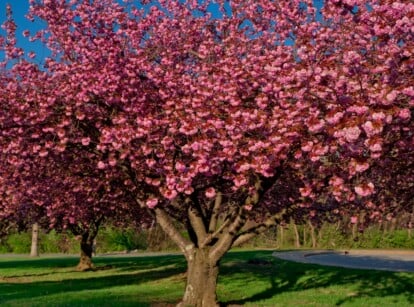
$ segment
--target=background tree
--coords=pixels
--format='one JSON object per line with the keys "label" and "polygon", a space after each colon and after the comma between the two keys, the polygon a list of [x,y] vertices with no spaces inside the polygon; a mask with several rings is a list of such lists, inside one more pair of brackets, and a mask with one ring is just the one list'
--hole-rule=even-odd
{"label": "background tree", "polygon": [[[14,220],[29,224],[32,219],[27,218],[35,212],[41,210],[45,216],[36,218],[37,227],[41,224],[44,229],[53,229],[59,232],[69,231],[79,237],[81,254],[78,270],[87,270],[93,268],[92,258],[94,241],[103,222],[109,222],[120,227],[142,224],[146,221],[150,223],[150,216],[136,204],[133,196],[123,182],[122,174],[118,174],[111,171],[103,172],[96,169],[96,161],[90,161],[87,154],[75,148],[70,151],[45,157],[41,160],[42,164],[31,165],[29,172],[25,173],[18,172],[19,182],[13,179],[6,182],[9,189],[13,189],[13,194],[18,196],[9,205],[13,212],[22,212],[25,208],[26,212],[18,216],[14,215]],[[19,204],[32,204],[24,208]],[[9,174],[13,168],[9,167]]]}

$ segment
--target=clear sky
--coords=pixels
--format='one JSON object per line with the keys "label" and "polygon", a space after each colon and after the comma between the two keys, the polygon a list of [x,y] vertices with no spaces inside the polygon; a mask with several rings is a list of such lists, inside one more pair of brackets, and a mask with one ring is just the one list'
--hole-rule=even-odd
{"label": "clear sky", "polygon": [[[42,22],[38,20],[33,22],[26,19],[25,16],[27,14],[29,6],[29,0],[0,0],[0,24],[3,24],[6,19],[6,7],[7,3],[10,3],[12,8],[13,13],[13,17],[17,25],[17,38],[18,46],[24,48],[27,52],[34,51],[37,55],[35,62],[41,63],[43,59],[49,55],[50,53],[46,47],[39,42],[34,42],[36,43],[29,42],[27,38],[23,37],[22,33],[25,29],[30,30],[31,34],[35,33],[35,32],[43,27]],[[323,6],[323,0],[314,0],[315,6],[319,8]],[[4,59],[4,53],[0,52],[0,60]],[[4,30],[0,29],[1,36],[5,34]]]}
{"label": "clear sky", "polygon": [[[13,16],[17,26],[17,43],[19,47],[21,47],[28,52],[33,51],[37,54],[35,61],[41,63],[43,59],[49,55],[50,53],[46,47],[39,42],[31,42],[25,37],[22,34],[24,30],[29,30],[31,34],[33,34],[44,26],[40,20],[32,22],[26,19],[25,16],[27,14],[29,7],[29,0],[0,0],[0,23],[3,24],[6,19],[6,7],[7,3],[10,3],[12,8]],[[0,60],[4,59],[4,53],[0,52]],[[5,36],[5,31],[2,29],[0,29],[0,34]],[[212,12],[213,11],[218,9],[211,5]],[[217,10],[216,15],[219,12]]]}

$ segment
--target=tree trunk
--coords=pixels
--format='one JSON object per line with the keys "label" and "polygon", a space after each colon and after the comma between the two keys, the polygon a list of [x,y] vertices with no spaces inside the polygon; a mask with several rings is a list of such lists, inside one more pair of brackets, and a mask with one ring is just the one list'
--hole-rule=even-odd
{"label": "tree trunk", "polygon": [[352,239],[355,240],[356,240],[357,236],[357,227],[358,227],[357,223],[356,223],[352,225]]}
{"label": "tree trunk", "polygon": [[[224,256],[229,249],[242,244],[280,221],[285,213],[285,210],[259,224],[250,225],[243,229],[246,224],[246,218],[244,206],[234,208],[233,214],[229,214],[221,224],[218,223],[220,213],[219,209],[222,201],[221,193],[217,193],[213,206],[207,214],[199,206],[197,202],[197,196],[193,199],[187,199],[188,209],[188,219],[186,225],[190,240],[183,236],[181,232],[176,227],[171,216],[162,208],[156,207],[154,211],[157,222],[165,232],[177,245],[183,253],[187,262],[187,279],[185,291],[183,298],[179,306],[211,307],[219,306],[217,299],[216,290],[220,259]],[[250,204],[251,199],[247,199],[245,204]]]}
{"label": "tree trunk", "polygon": [[179,306],[186,306],[209,307],[218,306],[217,299],[216,290],[219,267],[217,263],[209,259],[209,249],[207,248],[202,249],[196,248],[192,256],[188,260],[187,279],[184,297]]}
{"label": "tree trunk", "polygon": [[308,223],[310,227],[310,232],[312,243],[312,248],[316,248],[317,246],[317,242],[315,232],[315,228],[310,220]]}
{"label": "tree trunk", "polygon": [[38,257],[39,255],[38,247],[39,231],[39,227],[38,223],[34,223],[32,227],[32,239],[30,256],[33,257]]}
{"label": "tree trunk", "polygon": [[93,269],[94,267],[92,260],[93,248],[93,243],[94,238],[90,238],[92,237],[87,233],[82,235],[80,245],[81,252],[80,259],[79,263],[76,268],[79,271],[85,271]]}
{"label": "tree trunk", "polygon": [[303,245],[306,246],[307,246],[307,238],[306,227],[307,226],[303,225]]}
{"label": "tree trunk", "polygon": [[300,248],[301,246],[300,241],[300,237],[298,229],[296,224],[294,223],[293,222],[293,227],[295,235],[295,246],[296,248]]}
{"label": "tree trunk", "polygon": [[392,218],[391,223],[390,229],[392,233],[393,232],[394,232],[396,228],[397,224],[397,220],[396,218]]}
{"label": "tree trunk", "polygon": [[280,248],[283,248],[284,246],[284,226],[280,225],[279,227],[280,231],[279,230],[280,234]]}

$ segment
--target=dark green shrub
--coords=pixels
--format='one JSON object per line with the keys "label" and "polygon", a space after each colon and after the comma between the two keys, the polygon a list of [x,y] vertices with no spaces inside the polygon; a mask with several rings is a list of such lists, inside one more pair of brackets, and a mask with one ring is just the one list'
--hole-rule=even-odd
{"label": "dark green shrub", "polygon": [[39,248],[41,253],[68,253],[72,254],[80,252],[80,246],[79,241],[75,239],[73,235],[69,233],[58,233],[53,230],[47,233],[42,233],[40,237]]}
{"label": "dark green shrub", "polygon": [[11,247],[6,240],[5,240],[0,243],[0,254],[9,253],[13,252]]}
{"label": "dark green shrub", "polygon": [[7,238],[7,243],[10,247],[12,253],[23,254],[28,254],[30,253],[31,245],[31,233],[29,232],[25,233],[24,232],[20,233],[16,233],[10,234]]}
{"label": "dark green shrub", "polygon": [[125,229],[119,229],[110,227],[106,227],[101,229],[97,237],[97,252],[122,251],[129,251],[138,249],[142,250],[147,248],[147,239],[144,233],[131,228]]}

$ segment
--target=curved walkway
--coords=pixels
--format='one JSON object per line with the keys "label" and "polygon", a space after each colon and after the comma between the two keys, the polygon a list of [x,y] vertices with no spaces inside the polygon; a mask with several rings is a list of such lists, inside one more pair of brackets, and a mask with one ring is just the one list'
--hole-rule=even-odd
{"label": "curved walkway", "polygon": [[299,251],[279,252],[274,252],[273,256],[281,259],[298,262],[350,268],[383,270],[405,272],[414,272],[414,250],[352,250],[348,251],[320,250],[317,251],[313,250],[297,250]]}

